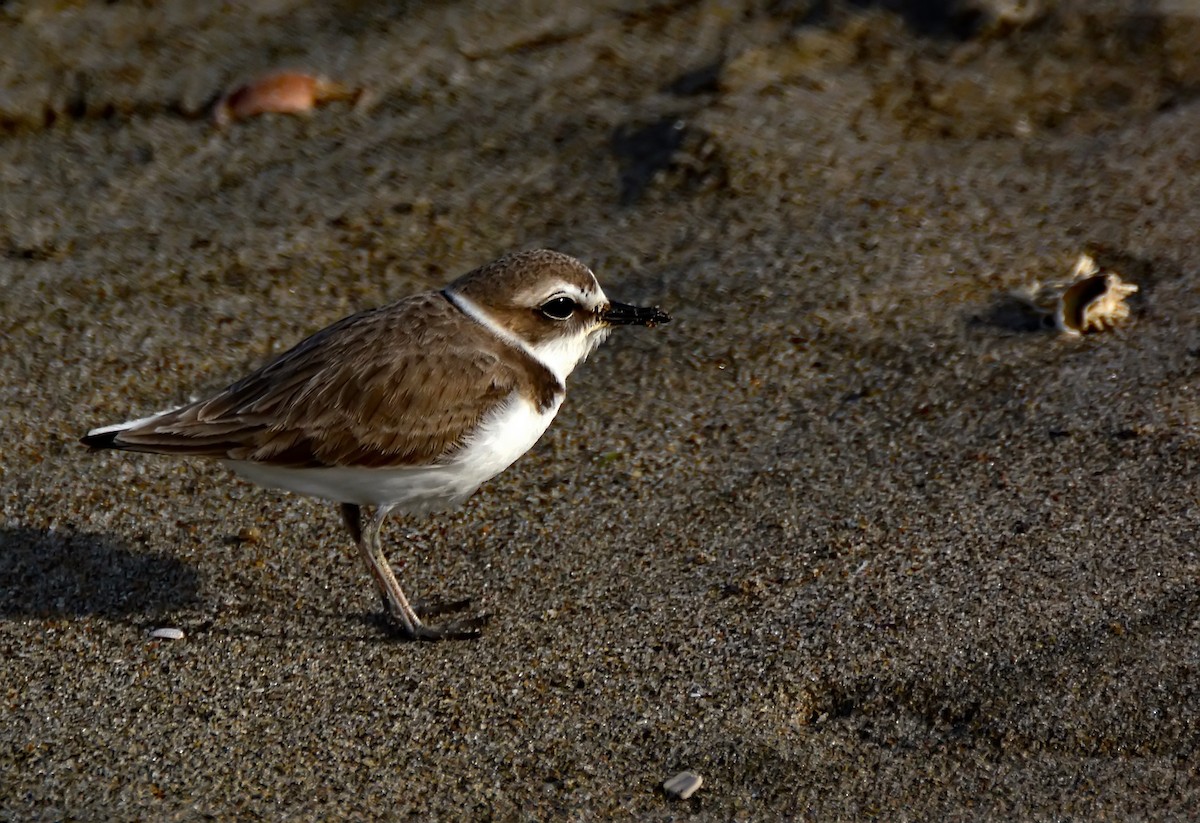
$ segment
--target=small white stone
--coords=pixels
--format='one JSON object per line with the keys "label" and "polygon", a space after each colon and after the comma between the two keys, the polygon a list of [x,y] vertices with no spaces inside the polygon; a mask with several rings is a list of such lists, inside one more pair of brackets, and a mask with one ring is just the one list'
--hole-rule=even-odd
{"label": "small white stone", "polygon": [[157,628],[150,631],[149,636],[152,639],[167,640],[182,640],[185,635],[182,629],[170,627],[163,628]]}
{"label": "small white stone", "polygon": [[665,792],[685,801],[702,786],[703,778],[694,772],[685,770],[664,782],[663,787]]}

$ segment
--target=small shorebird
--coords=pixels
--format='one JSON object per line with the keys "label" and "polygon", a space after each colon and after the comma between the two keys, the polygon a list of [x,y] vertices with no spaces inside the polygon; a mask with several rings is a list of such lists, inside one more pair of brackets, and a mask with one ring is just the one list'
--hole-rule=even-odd
{"label": "small shorebird", "polygon": [[335,501],[369,571],[381,591],[391,620],[406,636],[416,639],[464,638],[478,635],[479,619],[440,628],[424,624],[406,598],[380,546],[380,527],[391,510],[427,513],[460,504],[484,482],[503,471],[537,442],[563,403],[566,377],[619,325],[653,326],[670,320],[664,312],[609,301],[590,269],[574,258],[551,250],[513,253],[458,278],[442,290],[418,294],[383,307],[354,314],[314,334],[214,396],[148,417],[92,430],[81,439],[88,447],[215,458],[254,483]]}

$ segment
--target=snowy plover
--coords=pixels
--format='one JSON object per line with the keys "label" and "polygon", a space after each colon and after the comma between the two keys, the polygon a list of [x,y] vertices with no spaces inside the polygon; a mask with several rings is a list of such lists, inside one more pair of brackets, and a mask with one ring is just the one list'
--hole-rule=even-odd
{"label": "snowy plover", "polygon": [[670,320],[662,310],[610,302],[587,266],[564,254],[542,250],[511,254],[460,277],[441,291],[427,292],[345,318],[315,334],[212,397],[148,417],[90,431],[81,441],[90,447],[217,458],[238,474],[258,484],[336,501],[364,561],[384,597],[391,620],[409,637],[420,639],[476,636],[479,620],[439,628],[423,624],[402,591],[380,545],[379,529],[390,511],[429,512],[457,505],[528,450],[543,434],[565,398],[565,378],[619,325],[653,326]]}

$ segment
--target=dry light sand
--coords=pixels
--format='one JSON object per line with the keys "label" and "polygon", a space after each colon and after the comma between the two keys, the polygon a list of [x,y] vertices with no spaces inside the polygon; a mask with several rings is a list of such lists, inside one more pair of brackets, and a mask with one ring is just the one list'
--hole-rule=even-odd
{"label": "dry light sand", "polygon": [[[0,5],[0,711],[0,816],[9,819],[1061,819],[1184,819],[1200,808],[1200,279],[1200,8],[1185,2],[1038,2],[1029,21],[1006,16],[1003,2],[542,2],[257,3],[237,15],[202,3],[29,2]],[[493,617],[480,641],[421,645],[388,639],[373,618],[379,604],[331,505],[255,489],[211,464],[86,451],[81,433],[217,388],[315,329],[353,311],[435,286],[508,250],[546,245],[584,258],[615,298],[669,309],[673,325],[619,334],[573,376],[569,400],[541,444],[456,513],[391,522],[384,536],[405,589],[420,598],[470,597]],[[1119,330],[1074,339],[1042,330],[1002,299],[1011,290],[1063,276],[1084,249],[1140,287]],[[266,115],[214,130],[204,108],[224,89],[280,66],[315,71],[364,92],[301,116]],[[688,801],[665,796],[661,783],[686,768],[705,780]],[[184,640],[152,640],[156,627],[182,628]]]}

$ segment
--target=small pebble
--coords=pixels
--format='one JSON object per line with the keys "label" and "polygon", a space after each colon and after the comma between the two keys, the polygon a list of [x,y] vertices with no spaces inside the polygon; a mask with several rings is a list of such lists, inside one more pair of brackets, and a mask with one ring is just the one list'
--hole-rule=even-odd
{"label": "small pebble", "polygon": [[262,539],[262,530],[255,526],[251,526],[240,529],[237,536],[238,542],[253,544],[259,543]]}
{"label": "small pebble", "polygon": [[170,627],[153,629],[149,634],[151,639],[172,640],[182,640],[185,635],[182,629]]}
{"label": "small pebble", "polygon": [[664,782],[663,788],[666,793],[683,800],[689,799],[702,785],[704,779],[694,772],[685,770]]}
{"label": "small pebble", "polygon": [[358,96],[355,91],[325,78],[299,72],[282,71],[263,75],[247,84],[238,87],[223,97],[216,105],[213,111],[213,120],[217,126],[223,128],[232,122],[265,113],[277,113],[300,114],[308,112],[320,103],[331,100],[352,98]]}

